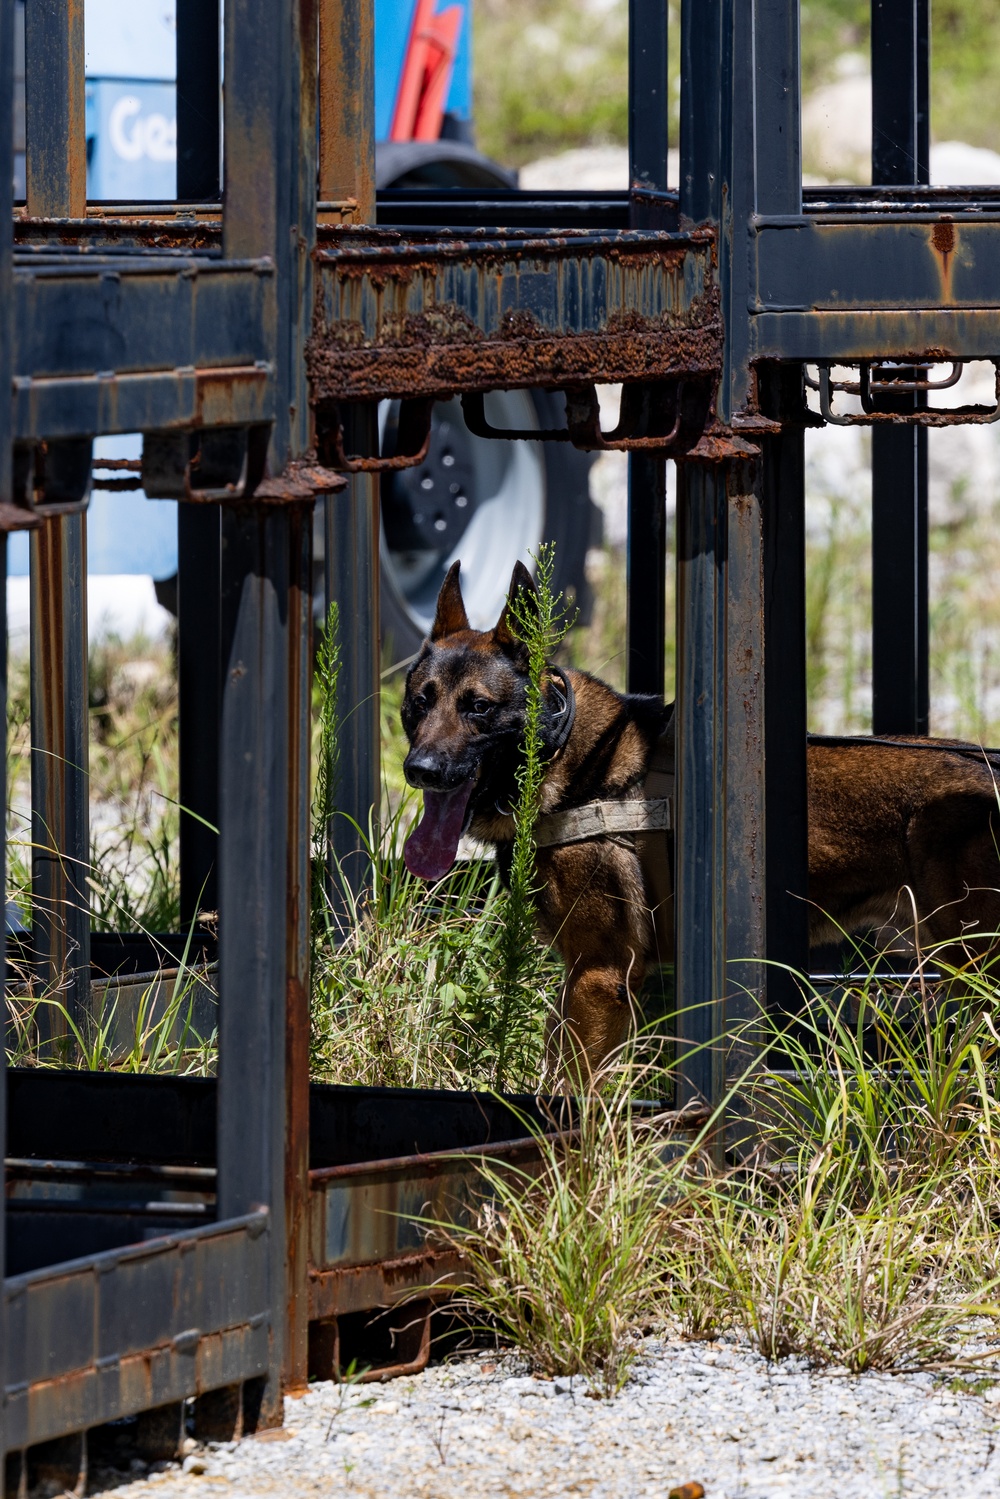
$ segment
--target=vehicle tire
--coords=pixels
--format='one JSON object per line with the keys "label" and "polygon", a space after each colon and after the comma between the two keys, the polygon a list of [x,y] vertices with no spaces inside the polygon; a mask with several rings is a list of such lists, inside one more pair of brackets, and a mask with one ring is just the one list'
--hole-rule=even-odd
{"label": "vehicle tire", "polygon": [[[402,661],[414,654],[431,627],[439,585],[454,560],[461,559],[463,593],[472,626],[483,630],[492,627],[500,615],[516,560],[529,564],[543,541],[555,542],[554,584],[587,621],[592,604],[584,567],[588,547],[600,541],[600,513],[589,496],[588,475],[592,457],[565,444],[478,438],[467,432],[458,398],[435,404],[430,445],[426,460],[415,468],[383,474],[381,485],[381,627],[383,646],[391,662]],[[501,391],[486,395],[486,415],[493,426],[522,429],[558,428],[566,425],[563,397],[540,391]],[[383,427],[393,425],[396,403],[384,403]]]}

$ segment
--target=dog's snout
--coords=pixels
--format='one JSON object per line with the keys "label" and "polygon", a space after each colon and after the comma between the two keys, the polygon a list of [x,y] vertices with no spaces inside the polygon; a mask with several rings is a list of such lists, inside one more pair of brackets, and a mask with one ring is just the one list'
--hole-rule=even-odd
{"label": "dog's snout", "polygon": [[414,748],[407,756],[404,762],[404,772],[406,779],[411,786],[423,790],[450,790],[462,779],[453,773],[447,757],[439,751],[427,748]]}

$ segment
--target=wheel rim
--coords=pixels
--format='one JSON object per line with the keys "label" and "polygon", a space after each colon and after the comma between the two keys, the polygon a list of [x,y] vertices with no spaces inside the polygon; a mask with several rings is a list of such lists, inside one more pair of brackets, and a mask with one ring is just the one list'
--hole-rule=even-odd
{"label": "wheel rim", "polygon": [[[383,582],[416,632],[426,636],[432,625],[437,595],[446,572],[456,559],[461,560],[463,594],[472,628],[491,629],[502,609],[514,564],[519,560],[529,565],[545,533],[545,468],[541,444],[528,441],[505,441],[475,438],[461,426],[462,457],[471,465],[468,488],[471,514],[457,540],[447,536],[444,546],[397,544],[406,527],[400,525],[400,506],[416,504],[413,486],[393,489],[392,546],[383,523],[381,541]],[[537,416],[530,394],[526,391],[494,392],[485,397],[487,419],[496,427],[538,430]],[[460,422],[458,400],[435,405],[435,421]],[[420,525],[410,529],[409,542],[428,542],[426,518],[420,513]],[[383,429],[391,419],[390,402],[381,404],[379,421]],[[450,516],[444,531],[456,529]]]}

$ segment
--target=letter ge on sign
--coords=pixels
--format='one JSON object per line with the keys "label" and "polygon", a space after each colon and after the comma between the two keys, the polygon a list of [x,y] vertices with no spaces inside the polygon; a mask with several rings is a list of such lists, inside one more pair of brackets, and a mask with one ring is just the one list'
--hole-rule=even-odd
{"label": "letter ge on sign", "polygon": [[113,150],[121,158],[128,161],[137,161],[144,157],[154,161],[172,161],[176,159],[176,121],[167,119],[162,113],[155,112],[143,117],[141,101],[133,95],[123,95],[114,105],[109,116],[109,134]]}

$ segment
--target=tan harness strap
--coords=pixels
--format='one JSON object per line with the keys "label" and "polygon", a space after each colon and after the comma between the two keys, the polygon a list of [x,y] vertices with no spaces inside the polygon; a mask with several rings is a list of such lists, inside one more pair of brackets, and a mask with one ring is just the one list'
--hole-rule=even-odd
{"label": "tan harness strap", "polygon": [[638,800],[596,800],[565,812],[549,814],[539,819],[535,833],[536,847],[559,846],[622,833],[644,833],[668,831],[672,826],[672,799],[668,797]]}
{"label": "tan harness strap", "polygon": [[569,811],[544,815],[536,824],[535,839],[537,848],[558,846],[621,834],[635,834],[635,850],[640,863],[654,931],[653,964],[670,963],[673,958],[673,890],[669,837],[673,824],[673,798],[675,783],[673,723],[655,744],[640,796],[617,800],[596,800]]}

